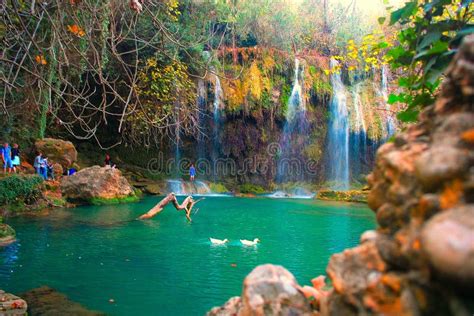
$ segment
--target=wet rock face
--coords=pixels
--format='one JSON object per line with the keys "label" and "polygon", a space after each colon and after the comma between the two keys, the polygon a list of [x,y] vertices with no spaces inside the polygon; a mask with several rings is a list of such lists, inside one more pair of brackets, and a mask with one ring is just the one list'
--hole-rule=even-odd
{"label": "wet rock face", "polygon": [[65,169],[70,168],[77,159],[77,152],[75,146],[71,142],[58,139],[46,138],[41,140],[37,140],[35,143],[36,150],[39,151],[51,161],[59,164]]}
{"label": "wet rock face", "polygon": [[107,200],[124,198],[134,194],[132,187],[118,169],[107,167],[93,166],[82,170],[71,176],[64,177],[61,183],[61,188],[63,196],[69,200],[79,202],[87,202],[93,199],[100,199]]}

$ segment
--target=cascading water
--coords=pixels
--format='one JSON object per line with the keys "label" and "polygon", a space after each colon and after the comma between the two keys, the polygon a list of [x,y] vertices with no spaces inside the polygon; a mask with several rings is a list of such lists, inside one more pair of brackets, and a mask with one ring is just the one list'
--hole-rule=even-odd
{"label": "cascading water", "polygon": [[352,177],[357,178],[364,173],[363,165],[366,165],[367,151],[367,129],[364,117],[364,108],[360,96],[362,83],[359,82],[354,85],[352,91],[352,98],[353,104],[352,109],[352,116],[353,126],[350,135],[350,151],[349,155],[351,158],[351,163],[350,165]]}
{"label": "cascading water", "polygon": [[[307,140],[308,122],[307,122],[305,102],[303,96],[302,86],[300,83],[300,74],[305,72],[302,66],[300,71],[300,61],[295,57],[295,73],[292,91],[288,102],[286,114],[286,120],[280,142],[280,147],[281,151],[277,166],[277,182],[281,183],[291,181],[298,181],[303,179],[304,175],[302,169],[297,170],[293,170],[294,165],[293,160],[299,158]],[[303,167],[299,163],[299,168]]]}
{"label": "cascading water", "polygon": [[185,181],[176,179],[167,180],[167,189],[170,194],[172,192],[179,196],[190,195],[202,195],[223,196],[228,196],[223,194],[214,194],[210,188],[205,182],[201,181]]}
{"label": "cascading water", "polygon": [[[349,188],[349,125],[346,94],[346,90],[341,78],[340,72],[334,72],[331,76],[331,82],[333,93],[330,105],[330,117],[328,135],[328,180],[332,182],[333,189],[346,190]],[[338,64],[337,60],[331,59],[330,65],[333,70]]]}
{"label": "cascading water", "polygon": [[204,130],[205,132],[206,114],[206,99],[207,101],[206,85],[203,79],[199,79],[197,86],[197,106],[199,110],[199,114],[197,144],[197,155],[198,161],[205,160],[205,137]]}
{"label": "cascading water", "polygon": [[213,102],[214,109],[213,107],[214,120],[215,124],[217,122],[218,124],[220,117],[220,113],[222,97],[222,90],[221,83],[219,78],[216,74],[215,76],[214,95],[214,104]]}
{"label": "cascading water", "polygon": [[302,96],[302,89],[299,78],[300,74],[300,64],[299,60],[295,57],[295,70],[293,86],[291,94],[288,103],[288,108],[286,114],[286,122],[293,122],[297,113],[302,111],[306,111],[305,105]]}
{"label": "cascading water", "polygon": [[214,79],[215,79],[214,88],[213,116],[214,120],[213,143],[213,152],[212,156],[213,168],[213,177],[215,181],[217,174],[216,166],[216,162],[219,156],[220,141],[219,140],[219,132],[221,116],[221,108],[223,96],[223,93],[220,80],[217,74],[215,74]]}
{"label": "cascading water", "polygon": [[386,136],[387,138],[391,136],[395,133],[396,130],[394,122],[394,119],[390,110],[390,106],[387,101],[388,101],[388,81],[387,74],[388,70],[386,65],[382,65],[381,76],[381,92],[384,102],[387,113],[386,114]]}

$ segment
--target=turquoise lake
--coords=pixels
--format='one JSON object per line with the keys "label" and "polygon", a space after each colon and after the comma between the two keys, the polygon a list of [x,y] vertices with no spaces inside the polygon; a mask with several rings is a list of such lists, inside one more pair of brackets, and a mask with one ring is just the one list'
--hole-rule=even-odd
{"label": "turquoise lake", "polygon": [[[257,265],[266,263],[281,264],[294,274],[300,284],[309,284],[312,278],[324,273],[330,255],[357,244],[361,233],[376,226],[374,214],[365,205],[292,199],[208,197],[197,204],[192,223],[188,223],[182,213],[169,206],[154,218],[147,221],[133,220],[157,203],[161,197],[146,197],[139,203],[105,206],[87,206],[63,210],[55,210],[49,217],[29,218],[14,218],[6,220],[17,232],[18,242],[0,249],[0,288],[16,294],[44,285],[52,287],[88,308],[114,315],[202,315],[213,306],[222,305],[229,297],[240,295],[243,278]],[[262,241],[257,247],[242,247],[238,239],[253,239],[258,237]],[[231,240],[226,246],[214,246],[208,241],[209,237]],[[111,298],[115,303],[108,303]]]}

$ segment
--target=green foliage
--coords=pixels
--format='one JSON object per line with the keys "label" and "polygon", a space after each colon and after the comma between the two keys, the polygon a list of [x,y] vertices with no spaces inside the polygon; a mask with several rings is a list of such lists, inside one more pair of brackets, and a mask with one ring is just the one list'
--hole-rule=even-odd
{"label": "green foliage", "polygon": [[217,193],[228,193],[229,191],[224,184],[220,183],[210,183],[209,186],[212,192]]}
{"label": "green foliage", "polygon": [[404,75],[399,78],[398,85],[402,89],[402,93],[389,95],[389,105],[398,102],[406,105],[406,109],[398,114],[398,118],[405,122],[415,121],[421,108],[427,105],[433,104],[443,73],[455,54],[458,46],[466,35],[474,32],[472,1],[458,0],[418,0],[408,2],[401,8],[392,12],[390,18],[390,25],[401,24],[401,29],[397,34],[399,45],[388,51],[389,62],[393,69],[397,69]]}
{"label": "green foliage", "polygon": [[240,193],[249,194],[262,194],[266,192],[266,190],[261,186],[254,184],[248,183],[246,183],[239,186],[239,191]]}
{"label": "green foliage", "polygon": [[32,176],[28,176],[13,175],[4,178],[0,180],[0,205],[5,205],[15,203],[21,203],[23,202],[29,204],[33,202],[41,196],[41,185],[43,181],[42,178],[36,175]]}

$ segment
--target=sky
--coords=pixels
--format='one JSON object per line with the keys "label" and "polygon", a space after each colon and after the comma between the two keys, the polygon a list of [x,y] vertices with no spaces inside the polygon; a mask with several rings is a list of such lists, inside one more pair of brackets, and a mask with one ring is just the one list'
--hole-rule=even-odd
{"label": "sky", "polygon": [[[358,8],[359,8],[365,12],[369,15],[375,15],[379,16],[383,15],[386,11],[386,6],[383,2],[388,2],[390,6],[399,6],[409,0],[386,0],[388,1],[380,0],[328,0],[329,3],[340,3],[346,6],[351,5],[355,1]],[[289,0],[296,5],[300,4],[303,0]]]}

